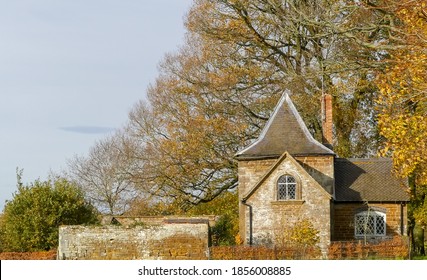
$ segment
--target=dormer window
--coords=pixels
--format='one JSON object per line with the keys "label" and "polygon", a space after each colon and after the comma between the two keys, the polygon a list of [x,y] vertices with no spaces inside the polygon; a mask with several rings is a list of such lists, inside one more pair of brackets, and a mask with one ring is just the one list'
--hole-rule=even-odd
{"label": "dormer window", "polygon": [[277,186],[277,200],[296,200],[297,196],[297,184],[295,178],[289,175],[283,175],[278,179]]}

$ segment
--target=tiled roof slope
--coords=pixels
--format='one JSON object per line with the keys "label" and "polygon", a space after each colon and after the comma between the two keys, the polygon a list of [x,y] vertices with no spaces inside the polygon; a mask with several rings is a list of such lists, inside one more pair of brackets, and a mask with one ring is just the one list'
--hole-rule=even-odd
{"label": "tiled roof slope", "polygon": [[286,151],[292,155],[312,155],[316,154],[329,155],[333,155],[334,152],[321,144],[312,137],[303,121],[292,102],[287,93],[285,93],[277,105],[259,138],[251,145],[236,154],[236,159],[245,159],[265,157],[279,157]]}
{"label": "tiled roof slope", "polygon": [[402,202],[409,201],[409,197],[405,190],[404,182],[394,177],[392,173],[392,161],[389,159],[335,159],[335,181],[336,201],[348,202],[357,201],[397,202]]}

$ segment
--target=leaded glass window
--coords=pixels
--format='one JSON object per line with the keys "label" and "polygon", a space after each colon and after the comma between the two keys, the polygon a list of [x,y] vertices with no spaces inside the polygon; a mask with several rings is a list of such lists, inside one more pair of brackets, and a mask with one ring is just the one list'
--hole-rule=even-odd
{"label": "leaded glass window", "polygon": [[278,179],[277,188],[277,199],[280,200],[295,200],[297,196],[297,186],[295,178],[289,175],[283,175]]}
{"label": "leaded glass window", "polygon": [[370,210],[355,214],[355,237],[372,236],[386,236],[386,215],[383,213],[375,211],[368,211]]}

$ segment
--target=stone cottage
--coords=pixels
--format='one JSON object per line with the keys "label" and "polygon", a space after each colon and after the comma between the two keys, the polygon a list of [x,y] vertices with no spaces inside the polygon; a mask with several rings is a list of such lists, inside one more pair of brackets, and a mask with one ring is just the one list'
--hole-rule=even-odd
{"label": "stone cottage", "polygon": [[235,155],[238,162],[239,194],[239,219],[240,235],[246,244],[274,244],[278,242],[286,228],[290,228],[303,219],[308,219],[320,233],[320,247],[325,250],[330,242],[335,240],[382,239],[406,234],[408,196],[402,183],[392,176],[392,160],[383,158],[361,159],[350,159],[338,158],[332,148],[332,99],[330,95],[325,95],[322,101],[324,110],[323,123],[323,144],[313,138],[291,100],[288,94],[284,94],[278,103],[264,129],[256,141]]}

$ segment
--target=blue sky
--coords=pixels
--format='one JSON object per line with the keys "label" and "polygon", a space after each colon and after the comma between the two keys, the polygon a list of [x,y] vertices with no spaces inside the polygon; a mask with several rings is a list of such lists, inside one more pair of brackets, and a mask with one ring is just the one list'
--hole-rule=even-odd
{"label": "blue sky", "polygon": [[51,171],[58,172],[66,167],[66,161],[76,155],[85,155],[94,143],[125,123],[130,109],[138,100],[143,99],[148,85],[157,77],[157,65],[166,53],[176,51],[183,42],[185,30],[183,24],[184,16],[192,4],[190,0],[1,0],[0,5],[0,209],[3,209],[5,200],[11,198],[16,189],[16,167],[24,170],[24,182],[31,182],[38,178],[45,179]]}

